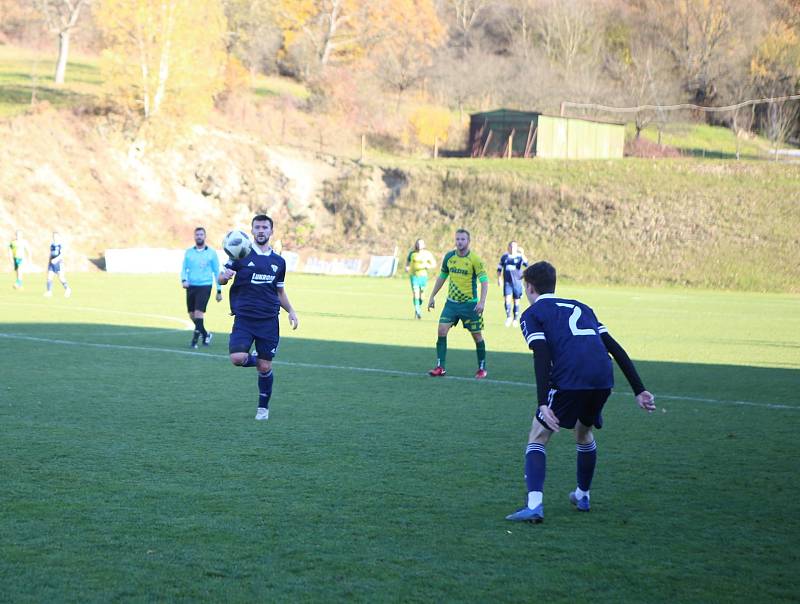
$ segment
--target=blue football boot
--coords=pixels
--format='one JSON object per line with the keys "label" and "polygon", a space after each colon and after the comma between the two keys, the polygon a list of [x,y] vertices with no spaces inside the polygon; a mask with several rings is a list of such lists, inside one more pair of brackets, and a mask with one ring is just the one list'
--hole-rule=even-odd
{"label": "blue football boot", "polygon": [[539,504],[536,508],[532,509],[526,506],[521,508],[513,514],[506,516],[506,520],[522,522],[523,521],[534,523],[543,523],[543,504]]}
{"label": "blue football boot", "polygon": [[575,506],[578,511],[583,512],[590,512],[590,500],[588,496],[584,496],[580,498],[577,497],[574,491],[569,493],[569,501]]}

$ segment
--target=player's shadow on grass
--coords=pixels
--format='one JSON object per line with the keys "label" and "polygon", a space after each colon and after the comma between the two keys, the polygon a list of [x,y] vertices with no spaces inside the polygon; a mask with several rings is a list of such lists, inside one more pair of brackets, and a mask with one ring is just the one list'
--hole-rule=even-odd
{"label": "player's shadow on grass", "polygon": [[[165,371],[170,371],[174,364],[170,359],[190,360],[194,354],[204,370],[224,372],[229,369],[227,335],[218,333],[211,346],[192,350],[189,346],[191,331],[174,328],[146,328],[124,325],[94,324],[0,323],[0,354],[19,359],[29,354],[40,363],[42,355],[52,355],[54,360],[69,358],[79,362],[84,356],[89,364],[100,355],[108,353],[131,356],[131,369],[136,372],[136,354],[146,355],[151,359],[163,354]],[[656,394],[714,400],[739,401],[796,406],[800,407],[797,386],[800,381],[800,369],[636,360],[636,349],[631,347],[630,352],[647,387]],[[289,336],[283,338],[275,361],[277,367],[301,368],[305,371],[346,371],[370,373],[376,377],[408,374],[432,383],[448,383],[447,378],[428,378],[427,371],[435,364],[434,346],[405,346],[334,341]],[[490,348],[487,354],[488,379],[486,385],[503,385],[532,391],[534,383],[531,353],[497,351]],[[475,350],[450,347],[447,358],[448,376],[472,379],[477,363]],[[628,387],[623,375],[616,373],[616,391],[627,392]],[[475,382],[476,387],[482,387],[483,383]]]}

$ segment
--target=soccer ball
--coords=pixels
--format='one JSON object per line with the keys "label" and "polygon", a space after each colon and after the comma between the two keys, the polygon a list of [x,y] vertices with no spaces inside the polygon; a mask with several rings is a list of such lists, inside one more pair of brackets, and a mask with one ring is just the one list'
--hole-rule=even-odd
{"label": "soccer ball", "polygon": [[250,252],[252,248],[252,243],[247,234],[240,230],[232,230],[225,235],[222,244],[223,249],[228,256],[233,260],[238,260],[247,256]]}

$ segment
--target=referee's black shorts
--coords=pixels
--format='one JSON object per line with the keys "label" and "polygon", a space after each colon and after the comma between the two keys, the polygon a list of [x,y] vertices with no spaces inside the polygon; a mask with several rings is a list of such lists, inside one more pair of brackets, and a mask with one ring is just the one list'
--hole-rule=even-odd
{"label": "referee's black shorts", "polygon": [[186,293],[187,305],[187,309],[189,313],[196,311],[205,312],[211,295],[212,285],[205,286],[189,286]]}

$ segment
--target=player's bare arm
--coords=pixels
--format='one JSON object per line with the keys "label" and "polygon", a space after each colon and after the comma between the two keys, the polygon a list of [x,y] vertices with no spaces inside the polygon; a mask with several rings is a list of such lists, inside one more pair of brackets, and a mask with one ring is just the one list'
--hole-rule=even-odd
{"label": "player's bare arm", "polygon": [[282,308],[287,311],[289,320],[293,330],[297,329],[299,325],[299,320],[287,296],[285,288],[278,288],[278,297]]}
{"label": "player's bare arm", "polygon": [[429,299],[428,310],[435,308],[435,297],[438,292],[441,288],[445,282],[445,278],[440,275],[437,279]]}
{"label": "player's bare arm", "polygon": [[538,410],[540,416],[546,425],[548,429],[554,432],[559,432],[560,430],[558,418],[549,406],[545,404],[540,404]]}
{"label": "player's bare arm", "polygon": [[218,278],[218,282],[221,286],[227,284],[230,280],[234,278],[236,274],[236,272],[226,267],[220,274]]}
{"label": "player's bare arm", "polygon": [[488,294],[488,280],[481,282],[481,293],[480,298],[474,309],[477,314],[482,314],[484,310],[487,296]]}

